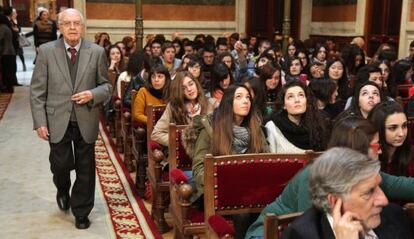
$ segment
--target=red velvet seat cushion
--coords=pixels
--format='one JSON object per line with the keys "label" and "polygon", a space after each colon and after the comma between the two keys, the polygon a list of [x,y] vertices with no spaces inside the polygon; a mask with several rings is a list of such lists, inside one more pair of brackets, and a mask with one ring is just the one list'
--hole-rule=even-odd
{"label": "red velvet seat cushion", "polygon": [[179,169],[172,169],[170,173],[170,177],[171,181],[175,183],[176,184],[184,183],[188,183],[188,179],[187,175],[185,175],[183,171]]}
{"label": "red velvet seat cushion", "polygon": [[187,219],[188,219],[193,223],[203,223],[204,221],[204,212],[192,207],[193,208],[189,208],[189,210],[187,212]]}
{"label": "red velvet seat cushion", "polygon": [[157,150],[155,149],[162,150],[162,146],[157,142],[153,140],[150,140],[148,143],[148,148],[152,151]]}
{"label": "red velvet seat cushion", "polygon": [[[219,164],[215,165],[215,171],[216,175],[215,182],[216,187],[214,193],[216,196],[215,205],[219,210],[227,207],[231,208],[238,207],[262,207],[269,203],[273,202],[282,191],[289,181],[299,170],[303,168],[306,162],[305,160],[292,161],[286,162],[282,160],[268,161],[264,160],[264,162],[254,161],[256,162],[238,162],[238,164],[231,163]],[[244,175],[242,178],[238,175]]]}
{"label": "red velvet seat cushion", "polygon": [[208,223],[214,232],[221,238],[227,235],[231,236],[234,235],[234,229],[232,225],[228,223],[226,219],[219,215],[213,215],[208,218]]}

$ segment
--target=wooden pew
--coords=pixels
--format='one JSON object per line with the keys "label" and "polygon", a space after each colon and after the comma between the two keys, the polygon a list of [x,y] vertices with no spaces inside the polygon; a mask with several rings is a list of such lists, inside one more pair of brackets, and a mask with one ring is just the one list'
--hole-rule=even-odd
{"label": "wooden pew", "polygon": [[[149,153],[148,147],[148,143],[154,126],[159,119],[162,115],[165,109],[166,105],[148,105],[146,108],[147,121],[147,125],[143,125],[135,122],[132,132],[133,132],[133,154],[136,161],[137,168],[136,177],[136,185],[139,197],[145,197],[145,184],[147,177],[146,169],[149,161],[153,161],[153,155]],[[133,108],[133,104],[131,107]]]}
{"label": "wooden pew", "polygon": [[131,172],[135,171],[135,167],[132,158],[132,150],[131,152],[132,144],[132,123],[131,108],[126,108],[122,103],[122,99],[124,98],[126,89],[128,83],[121,81],[121,99],[119,99],[115,102],[116,116],[115,120],[116,130],[115,134],[116,136],[116,146],[119,152],[124,154],[124,163],[128,171]]}
{"label": "wooden pew", "polygon": [[[192,188],[188,181],[186,181],[184,176],[178,177],[178,180],[171,180],[171,212],[174,224],[174,231],[180,232],[183,237],[191,235],[196,231],[199,235],[200,232],[192,229],[196,228],[200,229],[204,227],[207,238],[211,238],[204,222],[211,216],[216,215],[227,216],[236,214],[251,213],[259,213],[268,204],[274,201],[275,199],[283,190],[288,181],[310,161],[319,155],[319,153],[311,152],[305,154],[251,154],[219,156],[215,157],[209,154],[205,157],[205,170],[204,174],[205,178],[204,191],[204,213],[197,211],[190,203]],[[178,216],[182,218],[175,218]]]}
{"label": "wooden pew", "polygon": [[273,213],[269,213],[265,215],[264,222],[264,238],[267,239],[278,239],[280,238],[284,228],[290,223],[294,221],[297,218],[302,215],[302,212],[296,212],[298,213],[294,213],[283,215],[277,215]]}
{"label": "wooden pew", "polygon": [[169,138],[168,157],[165,157],[161,150],[164,149],[157,143],[151,140],[152,147],[154,148],[152,151],[154,156],[152,162],[148,162],[147,175],[152,187],[152,195],[153,199],[152,210],[153,219],[162,231],[166,231],[170,229],[166,224],[165,219],[165,212],[170,202],[169,198],[170,194],[169,172],[165,171],[163,173],[163,167],[161,163],[163,160],[168,162],[168,168],[178,168],[182,170],[191,170],[192,160],[189,158],[184,149],[181,142],[181,136],[182,132],[188,125],[177,125],[173,123],[169,123]]}

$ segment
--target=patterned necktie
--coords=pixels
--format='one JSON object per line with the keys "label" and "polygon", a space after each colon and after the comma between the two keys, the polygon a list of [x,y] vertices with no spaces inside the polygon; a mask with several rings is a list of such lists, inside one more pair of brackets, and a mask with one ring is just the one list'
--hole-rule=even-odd
{"label": "patterned necktie", "polygon": [[75,63],[76,55],[77,50],[76,49],[71,47],[71,48],[68,49],[70,53],[71,54],[70,59],[71,64],[74,64]]}

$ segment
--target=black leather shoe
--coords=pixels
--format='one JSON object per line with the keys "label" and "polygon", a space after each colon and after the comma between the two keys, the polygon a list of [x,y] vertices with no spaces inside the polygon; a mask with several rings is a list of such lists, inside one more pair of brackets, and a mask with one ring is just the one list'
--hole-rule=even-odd
{"label": "black leather shoe", "polygon": [[59,209],[63,211],[67,211],[69,209],[70,205],[70,197],[68,193],[62,193],[58,191],[56,198]]}
{"label": "black leather shoe", "polygon": [[76,216],[75,219],[75,225],[77,229],[85,229],[89,228],[90,224],[90,222],[87,216]]}

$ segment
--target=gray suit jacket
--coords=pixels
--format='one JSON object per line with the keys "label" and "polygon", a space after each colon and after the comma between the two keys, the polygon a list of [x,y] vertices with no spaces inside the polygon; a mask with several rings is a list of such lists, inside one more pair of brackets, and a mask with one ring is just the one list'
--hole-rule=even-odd
{"label": "gray suit jacket", "polygon": [[[82,39],[82,43],[80,48],[78,69],[74,87],[72,84],[67,59],[66,50],[64,45],[63,38],[55,41],[41,45],[32,77],[30,90],[32,115],[35,129],[41,126],[47,126],[50,134],[49,140],[53,143],[59,142],[63,137],[67,128],[72,110],[74,109],[79,127],[83,138],[88,143],[93,143],[97,138],[99,127],[99,106],[111,96],[112,88],[108,80],[106,55],[104,49],[97,45],[86,40]],[[73,94],[81,92],[90,89],[93,95],[93,100],[84,105],[79,105],[72,102],[71,97]]]}

